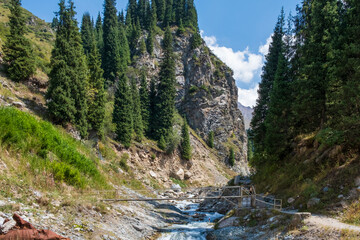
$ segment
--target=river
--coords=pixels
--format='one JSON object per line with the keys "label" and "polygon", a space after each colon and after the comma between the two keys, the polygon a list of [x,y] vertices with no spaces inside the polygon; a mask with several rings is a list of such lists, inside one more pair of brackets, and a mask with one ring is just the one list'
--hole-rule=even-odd
{"label": "river", "polygon": [[206,240],[206,236],[208,232],[212,230],[214,224],[213,222],[217,219],[222,218],[220,217],[224,216],[218,213],[200,212],[195,211],[199,208],[199,204],[188,201],[180,201],[175,206],[181,210],[186,214],[190,216],[202,216],[204,217],[196,218],[190,217],[188,223],[184,224],[176,224],[172,225],[165,229],[163,229],[162,234],[158,240]]}

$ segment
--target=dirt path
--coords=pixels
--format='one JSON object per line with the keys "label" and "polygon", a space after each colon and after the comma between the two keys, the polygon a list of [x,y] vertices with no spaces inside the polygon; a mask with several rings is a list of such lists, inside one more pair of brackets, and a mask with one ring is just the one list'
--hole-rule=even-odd
{"label": "dirt path", "polygon": [[353,231],[360,232],[360,227],[344,223],[343,223],[336,219],[324,216],[317,215],[313,215],[308,218],[304,220],[305,224],[309,225],[313,225],[325,228],[331,228],[341,230],[349,230]]}

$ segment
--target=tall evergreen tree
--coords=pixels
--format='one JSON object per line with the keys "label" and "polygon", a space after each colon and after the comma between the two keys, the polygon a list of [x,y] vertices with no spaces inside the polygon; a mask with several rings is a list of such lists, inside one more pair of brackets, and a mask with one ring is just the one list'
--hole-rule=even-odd
{"label": "tall evergreen tree", "polygon": [[142,70],[141,77],[140,90],[139,90],[141,109],[142,123],[145,133],[149,135],[149,131],[150,111],[150,102],[149,93],[146,76],[146,72]]}
{"label": "tall evergreen tree", "polygon": [[10,0],[10,20],[9,24],[10,28],[10,33],[7,37],[7,40],[4,47],[4,51],[5,55],[4,59],[7,64],[7,71],[11,79],[15,81],[19,81],[24,80],[28,78],[35,73],[36,68],[35,63],[35,58],[33,54],[33,50],[30,42],[25,36],[26,29],[24,16],[23,15],[23,11],[21,7],[21,0]]}
{"label": "tall evergreen tree", "polygon": [[120,72],[125,72],[127,67],[131,62],[131,57],[129,45],[128,41],[124,27],[125,27],[123,24],[119,23],[119,52],[120,60],[119,64],[120,64],[119,68]]}
{"label": "tall evergreen tree", "polygon": [[88,66],[90,74],[89,81],[88,116],[89,128],[97,133],[97,135],[101,137],[103,134],[104,129],[105,107],[105,93],[104,86],[103,71],[101,68],[101,57],[99,52],[97,48],[94,34],[92,34],[91,37],[92,46],[90,51],[88,55]]}
{"label": "tall evergreen tree", "polygon": [[185,0],[175,0],[174,3],[175,19],[177,25],[181,25],[180,24],[183,20],[185,17]]}
{"label": "tall evergreen tree", "polygon": [[133,129],[136,136],[136,140],[139,141],[141,141],[143,137],[143,133],[144,129],[143,124],[140,98],[139,93],[136,82],[135,78],[132,78],[131,81],[131,85],[132,103],[132,107],[133,113],[132,111],[133,119]]}
{"label": "tall evergreen tree", "polygon": [[158,22],[163,22],[165,15],[166,6],[166,2],[165,1],[167,0],[154,0],[156,4],[157,10],[157,16]]}
{"label": "tall evergreen tree", "polygon": [[56,33],[56,37],[55,46],[52,52],[51,63],[52,70],[49,75],[49,87],[46,95],[47,99],[49,112],[54,121],[60,124],[74,123],[82,136],[86,136],[87,132],[87,97],[86,92],[88,79],[86,62],[81,42],[81,38],[75,17],[74,4],[71,0],[68,7],[65,6],[65,1],[61,0],[59,4],[60,8],[59,13],[59,24]]}
{"label": "tall evergreen tree", "polygon": [[119,68],[121,65],[119,41],[118,25],[116,5],[116,0],[105,0],[104,10],[104,14],[103,35],[104,45],[102,59],[102,67],[104,71],[104,77],[106,81],[114,82],[118,75],[120,69]]}
{"label": "tall evergreen tree", "polygon": [[103,40],[103,26],[101,16],[99,12],[96,22],[95,27],[95,36],[97,47],[98,50],[101,56],[103,56],[104,41]]}
{"label": "tall evergreen tree", "polygon": [[149,31],[148,36],[146,40],[146,47],[147,51],[151,57],[152,53],[153,55],[154,47],[154,38],[153,31],[152,27]]}
{"label": "tall evergreen tree", "polygon": [[150,82],[149,101],[149,114],[150,114],[149,118],[148,133],[147,133],[150,138],[154,139],[156,138],[155,136],[157,120],[156,111],[156,98],[157,94],[156,87],[156,83],[154,78],[152,78]]}
{"label": "tall evergreen tree", "polygon": [[146,0],[138,0],[137,13],[137,15],[139,19],[140,24],[142,29],[144,29],[146,25],[146,10],[147,12],[146,4]]}
{"label": "tall evergreen tree", "polygon": [[303,132],[310,132],[323,127],[327,119],[327,112],[326,99],[330,77],[329,73],[331,65],[331,54],[334,40],[337,36],[337,27],[339,20],[337,5],[337,0],[324,1],[318,0],[313,0],[310,6],[303,4],[307,15],[304,26],[302,30],[304,40],[299,50],[301,56],[299,60],[301,65],[296,82],[296,99],[294,105],[294,109],[296,114],[297,124],[297,129]]}
{"label": "tall evergreen tree", "polygon": [[131,144],[133,130],[132,125],[133,127],[132,110],[133,107],[132,102],[132,95],[127,76],[122,72],[119,79],[117,84],[117,88],[115,94],[115,100],[114,104],[113,121],[116,126],[116,131],[115,131],[117,135],[116,139],[122,143],[126,148],[129,148]]}
{"label": "tall evergreen tree", "polygon": [[198,18],[197,11],[195,7],[194,0],[186,0],[186,13],[185,11],[186,26],[191,27],[195,30],[197,31],[198,29]]}
{"label": "tall evergreen tree", "polygon": [[254,141],[258,151],[261,152],[264,148],[264,143],[266,132],[265,120],[267,115],[269,106],[271,88],[272,90],[277,68],[278,68],[279,56],[282,50],[283,42],[285,18],[283,10],[282,10],[277,22],[269,49],[269,52],[266,57],[266,62],[263,68],[262,78],[261,82],[259,86],[257,103],[254,109],[253,117],[251,123],[254,135]]}
{"label": "tall evergreen tree", "polygon": [[127,9],[126,21],[130,23],[134,24],[139,16],[138,17],[137,11],[138,9],[137,0],[129,0],[129,1]]}
{"label": "tall evergreen tree", "polygon": [[163,27],[166,28],[167,26],[172,24],[173,22],[174,17],[173,6],[173,0],[166,0],[166,7],[163,23]]}
{"label": "tall evergreen tree", "polygon": [[176,92],[175,85],[175,63],[173,53],[173,45],[172,47],[173,40],[170,28],[167,26],[163,43],[164,53],[164,58],[161,64],[161,69],[159,75],[159,83],[157,87],[157,94],[155,104],[156,123],[154,124],[155,130],[154,134],[156,139],[160,139],[161,136],[167,137],[169,133],[172,128],[175,109],[175,96]]}
{"label": "tall evergreen tree", "polygon": [[82,42],[84,50],[85,55],[88,56],[92,48],[93,43],[91,42],[94,41],[94,38],[92,37],[93,33],[93,28],[90,15],[88,12],[83,15],[81,26],[81,34]]}
{"label": "tall evergreen tree", "polygon": [[192,151],[190,141],[189,128],[187,123],[186,118],[184,118],[184,122],[182,128],[182,133],[181,150],[181,154],[182,158],[186,160],[190,160],[192,155]]}

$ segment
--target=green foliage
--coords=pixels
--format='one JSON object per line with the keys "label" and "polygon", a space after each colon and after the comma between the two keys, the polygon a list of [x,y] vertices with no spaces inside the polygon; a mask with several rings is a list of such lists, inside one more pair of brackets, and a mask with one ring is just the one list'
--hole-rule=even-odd
{"label": "green foliage", "polygon": [[315,138],[319,143],[324,145],[328,147],[331,147],[335,145],[339,145],[345,142],[344,132],[335,130],[330,128],[325,128],[318,132],[318,133],[315,137]]}
{"label": "green foliage", "polygon": [[143,132],[144,130],[142,116],[140,99],[139,92],[137,87],[135,78],[132,78],[131,80],[131,84],[132,104],[132,111],[133,125],[133,129],[135,133],[137,142],[138,141],[141,141],[143,137]]}
{"label": "green foliage", "polygon": [[173,46],[172,48],[173,41],[171,32],[169,27],[165,33],[165,37],[163,42],[164,54],[164,58],[161,67],[159,75],[159,83],[157,87],[157,93],[155,99],[154,109],[154,113],[153,132],[155,139],[160,139],[160,136],[167,136],[172,129],[174,113],[175,113],[175,96],[176,92],[175,85],[175,63],[173,53]]}
{"label": "green foliage", "polygon": [[128,165],[127,164],[128,158],[129,160],[129,155],[126,153],[124,153],[121,157],[120,162],[120,164],[119,162],[121,168],[127,172],[129,172],[130,169]]}
{"label": "green foliage", "polygon": [[230,166],[234,166],[235,162],[235,156],[234,149],[232,146],[230,149],[229,160],[229,164]]}
{"label": "green foliage", "polygon": [[146,72],[144,71],[142,71],[141,76],[141,80],[139,93],[140,97],[141,111],[142,124],[144,129],[144,132],[149,135],[149,131],[150,129],[149,125],[150,117],[150,102],[148,88],[146,76]]}
{"label": "green foliage", "polygon": [[189,128],[185,117],[184,119],[184,123],[182,127],[182,137],[181,148],[181,152],[182,158],[186,160],[190,160],[192,155],[192,150],[190,142]]}
{"label": "green foliage", "polygon": [[93,28],[91,18],[89,13],[85,13],[83,16],[81,26],[81,35],[82,43],[84,50],[85,55],[88,55],[92,49],[93,43],[95,40],[93,34]]}
{"label": "green foliage", "polygon": [[77,27],[77,23],[74,19],[75,15],[74,4],[71,0],[68,7],[65,6],[65,1],[61,0],[59,4],[60,8],[59,15],[60,22],[57,31],[55,46],[52,52],[51,61],[51,71],[49,75],[49,87],[46,95],[48,108],[51,117],[56,123],[64,125],[68,123],[74,123],[83,138],[87,135],[87,91],[86,93],[88,79],[86,61],[81,43],[81,37]]}
{"label": "green foliage", "polygon": [[186,183],[178,179],[177,179],[170,177],[170,179],[173,183],[177,184],[182,188],[187,188],[187,187]]}
{"label": "green foliage", "polygon": [[131,144],[133,129],[133,113],[132,115],[133,107],[131,90],[130,88],[128,78],[123,73],[118,81],[117,88],[115,94],[115,99],[113,117],[113,121],[116,125],[116,132],[117,136],[116,139],[122,143],[126,148],[129,148]]}
{"label": "green foliage", "polygon": [[166,148],[166,144],[164,136],[161,135],[159,140],[158,143],[158,147],[163,150],[167,149]]}
{"label": "green foliage", "polygon": [[104,41],[103,40],[103,32],[102,21],[100,13],[99,13],[96,21],[95,30],[95,34],[96,44],[101,56],[103,56]]}
{"label": "green foliage", "polygon": [[214,148],[214,132],[212,131],[210,131],[208,135],[208,145],[210,148]]}
{"label": "green foliage", "polygon": [[139,47],[140,55],[141,55],[145,54],[147,51],[146,44],[144,39],[142,39],[140,43],[140,49]]}
{"label": "green foliage", "polygon": [[178,147],[181,141],[181,137],[179,135],[176,130],[173,130],[169,132],[167,137],[165,139],[166,145],[165,150],[167,154],[170,154],[174,152]]}
{"label": "green foliage", "polygon": [[104,9],[103,37],[103,41],[104,45],[102,53],[102,67],[104,71],[104,79],[111,82],[115,82],[115,80],[118,76],[121,66],[120,49],[117,14],[116,5],[116,0],[105,0]]}
{"label": "green foliage", "polygon": [[105,108],[105,93],[104,86],[103,71],[101,68],[101,58],[97,48],[95,39],[94,34],[89,35],[92,39],[91,43],[92,43],[91,49],[88,56],[88,66],[90,74],[89,78],[88,101],[88,118],[89,128],[95,131],[99,136],[103,136],[104,130]]}
{"label": "green foliage", "polygon": [[147,52],[151,55],[153,54],[154,48],[154,42],[153,29],[150,29],[149,32],[146,42],[146,46]]}
{"label": "green foliage", "polygon": [[19,81],[24,80],[28,78],[35,73],[35,59],[30,41],[25,37],[25,21],[22,10],[21,5],[21,0],[10,0],[10,11],[11,11],[9,24],[10,28],[10,33],[7,37],[7,40],[4,47],[4,51],[5,55],[4,59],[7,64],[7,71],[11,79],[15,81]]}
{"label": "green foliage", "polygon": [[77,150],[80,144],[74,140],[71,136],[64,134],[47,122],[38,120],[29,114],[25,113],[13,108],[0,108],[0,145],[9,149],[17,152],[27,157],[31,171],[35,173],[44,170],[50,171],[56,180],[65,182],[78,187],[83,188],[89,185],[101,187],[106,186],[105,180],[98,170],[94,161],[86,157]]}
{"label": "green foliage", "polygon": [[190,40],[191,48],[191,49],[195,49],[199,47],[199,45],[200,47],[202,43],[202,39],[199,32],[195,32]]}

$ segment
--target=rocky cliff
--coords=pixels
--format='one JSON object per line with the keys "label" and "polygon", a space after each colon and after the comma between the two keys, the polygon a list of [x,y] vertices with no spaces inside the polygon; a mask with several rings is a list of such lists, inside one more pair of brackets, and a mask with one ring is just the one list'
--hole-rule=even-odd
{"label": "rocky cliff", "polygon": [[[247,141],[243,117],[237,105],[237,89],[232,70],[228,67],[211,52],[204,42],[196,49],[191,49],[191,39],[192,35],[189,31],[180,36],[176,34],[176,28],[173,28],[174,48],[176,63],[177,94],[176,99],[176,106],[179,112],[187,117],[189,124],[196,132],[202,138],[206,141],[210,131],[214,131],[215,138],[214,145],[220,158],[227,162],[230,148],[234,148],[236,155],[236,159],[234,170],[245,175],[248,175],[247,164]],[[153,57],[145,53],[136,61],[134,66],[136,69],[145,68],[149,74],[149,78],[156,77],[159,70],[159,66],[163,56],[162,45],[163,35],[157,35],[155,40]]]}

